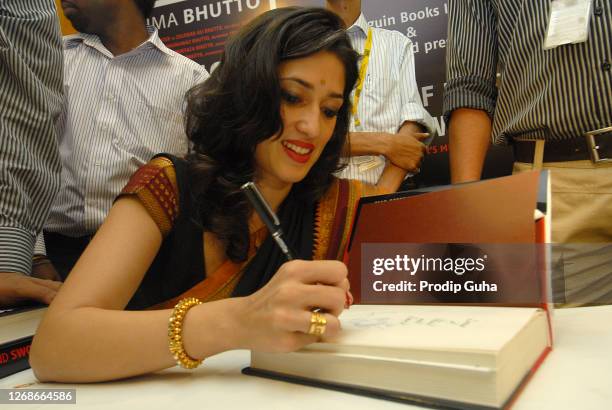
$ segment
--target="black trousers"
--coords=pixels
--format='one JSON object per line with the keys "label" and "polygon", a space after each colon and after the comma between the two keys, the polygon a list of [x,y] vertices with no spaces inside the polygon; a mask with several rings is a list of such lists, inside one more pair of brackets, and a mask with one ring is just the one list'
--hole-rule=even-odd
{"label": "black trousers", "polygon": [[91,236],[77,237],[71,237],[56,233],[44,231],[45,244],[48,257],[64,281],[89,243],[92,237]]}

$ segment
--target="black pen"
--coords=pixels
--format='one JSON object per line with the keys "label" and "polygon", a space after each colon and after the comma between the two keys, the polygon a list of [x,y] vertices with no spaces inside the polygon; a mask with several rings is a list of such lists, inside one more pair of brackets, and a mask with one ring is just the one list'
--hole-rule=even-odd
{"label": "black pen", "polygon": [[244,192],[248,199],[276,242],[288,261],[290,261],[294,259],[286,243],[283,238],[283,234],[279,219],[269,206],[256,186],[253,182],[247,182],[240,188]]}

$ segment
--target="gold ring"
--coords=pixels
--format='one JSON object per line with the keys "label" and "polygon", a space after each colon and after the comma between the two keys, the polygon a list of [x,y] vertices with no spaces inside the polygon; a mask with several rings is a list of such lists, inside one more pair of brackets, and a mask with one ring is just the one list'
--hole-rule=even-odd
{"label": "gold ring", "polygon": [[323,314],[316,312],[312,312],[311,315],[310,326],[308,334],[319,336],[323,335],[325,331],[327,322]]}

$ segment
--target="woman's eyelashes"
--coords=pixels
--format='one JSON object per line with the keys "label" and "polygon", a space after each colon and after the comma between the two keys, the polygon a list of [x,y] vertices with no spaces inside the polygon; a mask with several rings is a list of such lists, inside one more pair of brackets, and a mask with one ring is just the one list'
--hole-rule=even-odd
{"label": "woman's eyelashes", "polygon": [[[303,102],[303,99],[299,96],[285,90],[282,90],[281,93],[282,98],[287,104],[294,105],[299,104]],[[332,108],[328,107],[323,107],[322,110],[323,114],[328,118],[332,118],[337,117],[339,109]]]}
{"label": "woman's eyelashes", "polygon": [[290,104],[296,104],[301,102],[302,100],[301,98],[285,90],[282,90],[281,93],[282,99],[286,102]]}
{"label": "woman's eyelashes", "polygon": [[338,110],[327,108],[323,108],[323,112],[326,117],[331,118],[337,117],[338,113]]}

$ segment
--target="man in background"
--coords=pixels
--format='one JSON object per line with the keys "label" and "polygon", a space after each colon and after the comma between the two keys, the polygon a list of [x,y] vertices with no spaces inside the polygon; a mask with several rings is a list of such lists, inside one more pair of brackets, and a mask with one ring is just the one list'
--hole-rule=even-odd
{"label": "man in background", "polygon": [[416,83],[414,57],[410,40],[400,32],[370,27],[361,11],[361,0],[326,0],[326,7],[337,14],[344,20],[350,40],[355,50],[362,55],[360,66],[362,89],[354,92],[353,103],[354,107],[349,137],[351,157],[347,168],[341,172],[341,177],[355,179],[374,184],[378,181],[383,172],[418,172],[425,149],[424,142],[430,142],[435,132],[435,125],[431,116],[423,107]]}
{"label": "man in background", "polygon": [[[152,11],[155,0],[63,0],[62,5],[64,13],[79,33],[64,38],[66,109],[59,121],[62,167],[62,186],[45,227],[46,253],[63,278],[67,275],[108,213],[115,198],[134,172],[156,154],[163,152],[183,156],[187,153],[188,143],[184,128],[182,113],[185,93],[195,84],[205,80],[209,74],[200,65],[170,50],[163,44],[154,28],[146,26],[145,21]],[[37,251],[43,253],[45,249],[41,247]]]}
{"label": "man in background", "polygon": [[[612,17],[611,2],[602,0],[555,1],[535,0],[519,4],[503,0],[450,1],[447,52],[447,82],[444,101],[444,110],[449,129],[451,173],[454,184],[480,179],[485,155],[491,140],[498,144],[512,143],[515,156],[514,172],[548,168],[552,179],[552,238],[555,243],[553,266],[557,266],[553,280],[555,302],[571,304],[612,303],[612,164],[596,160],[612,157],[612,133],[604,129],[612,126],[612,85],[611,60]],[[501,76],[496,87],[497,70]]]}
{"label": "man in background", "polygon": [[61,110],[62,92],[62,60],[61,39],[53,0],[4,1],[0,6],[0,275],[0,306],[9,306],[28,300],[50,303],[59,287],[59,282],[30,277],[35,237],[41,230],[59,186],[60,162],[57,147],[54,123]]}

